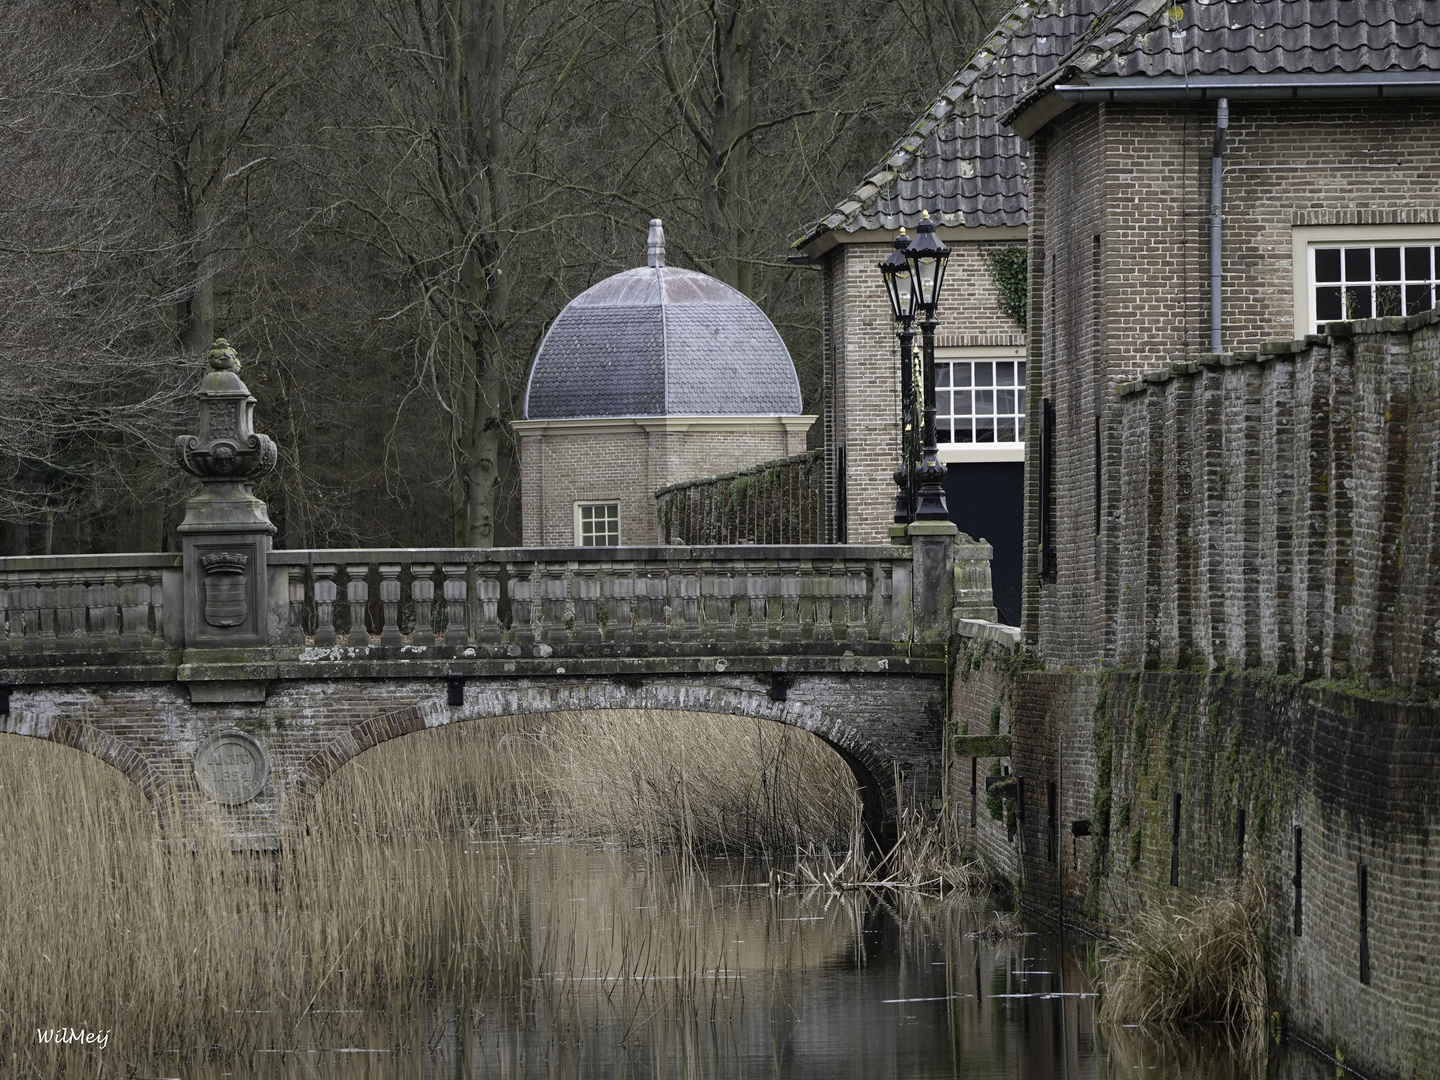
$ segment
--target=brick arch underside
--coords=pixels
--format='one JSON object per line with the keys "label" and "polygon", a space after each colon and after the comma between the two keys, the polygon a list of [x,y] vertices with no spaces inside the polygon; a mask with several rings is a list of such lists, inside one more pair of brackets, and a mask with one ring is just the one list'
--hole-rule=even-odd
{"label": "brick arch underside", "polygon": [[170,819],[170,808],[165,799],[159,797],[159,782],[151,763],[136,749],[95,726],[58,718],[53,724],[37,730],[17,730],[6,733],[25,738],[34,738],[68,747],[96,758],[119,771],[142,792],[161,827],[165,827]]}
{"label": "brick arch underside", "polygon": [[292,785],[286,815],[289,826],[301,825],[317,789],[345,764],[372,747],[410,733],[472,721],[517,716],[624,709],[718,714],[771,721],[810,732],[836,751],[850,769],[859,789],[865,824],[873,839],[893,830],[889,808],[895,806],[893,759],[878,742],[862,734],[855,726],[838,722],[819,708],[798,701],[774,702],[767,694],[712,687],[649,686],[633,690],[613,684],[592,683],[570,688],[535,687],[498,690],[467,686],[465,706],[451,707],[432,701],[365,719],[334,739],[305,763]]}

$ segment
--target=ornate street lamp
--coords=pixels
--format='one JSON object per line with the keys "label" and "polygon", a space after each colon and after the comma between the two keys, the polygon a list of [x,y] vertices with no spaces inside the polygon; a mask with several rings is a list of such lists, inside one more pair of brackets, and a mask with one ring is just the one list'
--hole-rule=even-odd
{"label": "ornate street lamp", "polygon": [[903,227],[893,241],[894,250],[879,266],[890,303],[900,344],[901,380],[899,411],[900,424],[901,464],[892,477],[898,489],[893,521],[898,524],[908,524],[913,514],[915,494],[913,471],[918,458],[918,426],[915,422],[914,397],[913,343],[914,333],[912,325],[917,295],[912,287],[911,272],[905,251],[911,241]]}
{"label": "ornate street lamp", "polygon": [[935,226],[927,211],[923,213],[915,238],[904,250],[910,273],[914,307],[921,315],[923,370],[923,446],[914,479],[919,486],[913,517],[915,521],[949,520],[944,489],[945,467],[939,462],[935,430],[934,332],[938,324],[935,317],[950,252],[935,233]]}

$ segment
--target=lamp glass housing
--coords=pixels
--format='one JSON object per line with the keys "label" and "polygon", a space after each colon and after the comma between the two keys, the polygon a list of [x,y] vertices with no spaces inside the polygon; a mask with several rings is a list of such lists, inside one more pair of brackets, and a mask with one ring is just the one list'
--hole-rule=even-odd
{"label": "lamp glass housing", "polygon": [[912,273],[905,252],[911,241],[902,229],[895,239],[893,252],[879,264],[892,310],[892,317],[895,321],[907,323],[913,318],[916,296],[912,283]]}
{"label": "lamp glass housing", "polygon": [[936,236],[934,224],[926,214],[919,225],[917,235],[905,251],[905,256],[909,264],[913,292],[912,309],[921,308],[927,317],[933,319],[937,307],[950,252],[947,246]]}

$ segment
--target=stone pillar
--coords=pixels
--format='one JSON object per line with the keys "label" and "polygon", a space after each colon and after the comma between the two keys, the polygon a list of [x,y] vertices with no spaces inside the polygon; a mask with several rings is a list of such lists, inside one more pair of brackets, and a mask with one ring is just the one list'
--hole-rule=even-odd
{"label": "stone pillar", "polygon": [[953,522],[947,521],[914,521],[908,527],[913,552],[911,589],[914,637],[916,641],[945,642],[949,637],[954,593],[954,551],[958,530]]}
{"label": "stone pillar", "polygon": [[182,537],[184,577],[183,625],[185,647],[249,647],[267,644],[268,573],[266,563],[274,530],[265,503],[253,495],[253,482],[273,469],[277,456],[274,442],[253,430],[254,398],[238,375],[240,366],[235,352],[222,338],[208,354],[208,367],[196,396],[199,406],[199,434],[179,437],[176,448],[181,467],[203,481],[201,491],[187,501],[185,517],[178,530]]}

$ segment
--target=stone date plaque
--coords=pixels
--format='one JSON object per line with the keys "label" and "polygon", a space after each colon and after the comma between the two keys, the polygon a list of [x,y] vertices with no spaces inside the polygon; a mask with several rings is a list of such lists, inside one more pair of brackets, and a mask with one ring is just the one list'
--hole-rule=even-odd
{"label": "stone date plaque", "polygon": [[210,738],[200,748],[196,755],[194,766],[197,781],[203,792],[212,800],[227,805],[238,805],[255,798],[263,789],[268,773],[268,761],[264,750],[257,741],[240,731],[227,731]]}

